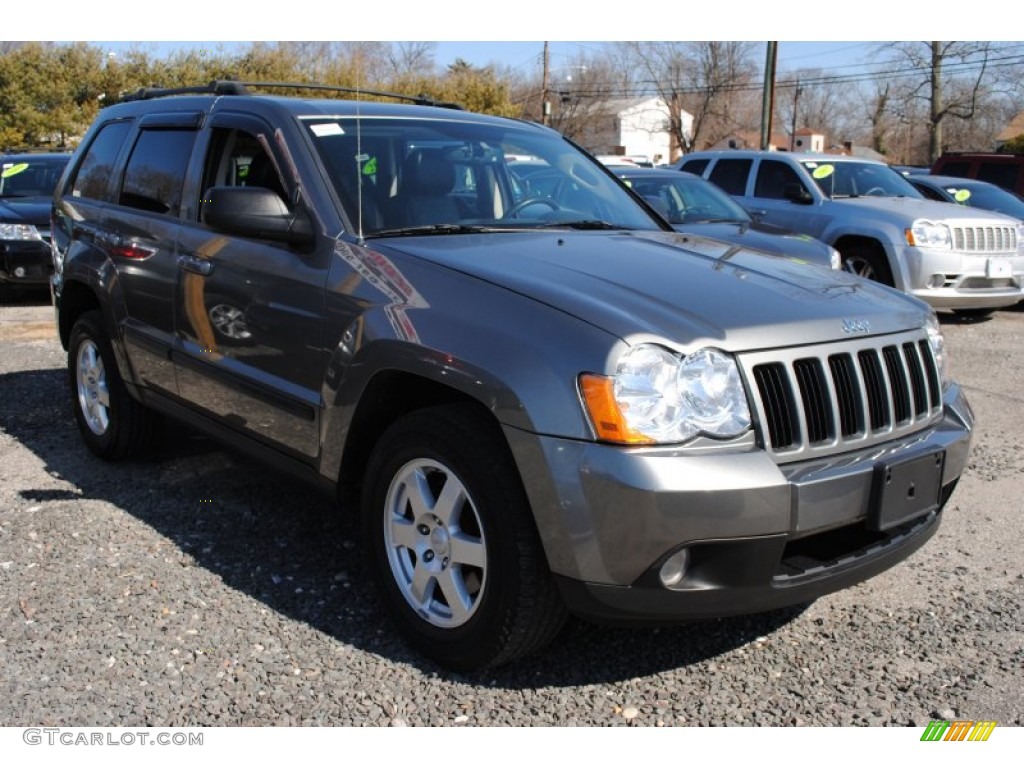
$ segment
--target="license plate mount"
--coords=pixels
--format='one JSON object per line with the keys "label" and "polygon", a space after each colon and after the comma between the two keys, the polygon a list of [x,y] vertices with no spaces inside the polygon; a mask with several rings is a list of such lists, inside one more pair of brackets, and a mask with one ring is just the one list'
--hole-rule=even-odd
{"label": "license plate mount", "polygon": [[883,461],[876,465],[874,474],[870,524],[874,530],[885,531],[938,508],[944,464],[944,451],[937,450],[912,459],[888,463]]}
{"label": "license plate mount", "polygon": [[989,258],[987,261],[987,267],[986,271],[987,277],[994,278],[999,278],[1012,277],[1012,267],[1011,260],[1007,258]]}

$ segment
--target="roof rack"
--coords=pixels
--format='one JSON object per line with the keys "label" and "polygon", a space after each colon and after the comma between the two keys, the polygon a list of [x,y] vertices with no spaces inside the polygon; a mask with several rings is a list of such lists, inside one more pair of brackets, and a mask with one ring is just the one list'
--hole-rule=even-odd
{"label": "roof rack", "polygon": [[329,91],[339,93],[374,96],[408,102],[417,105],[462,110],[462,106],[455,103],[436,100],[425,94],[414,96],[378,90],[312,83],[241,81],[227,79],[225,80],[213,80],[204,85],[190,86],[174,88],[141,88],[120,98],[121,102],[144,100],[168,96],[194,94],[231,95],[253,95],[249,88],[264,89],[272,88],[285,89]]}

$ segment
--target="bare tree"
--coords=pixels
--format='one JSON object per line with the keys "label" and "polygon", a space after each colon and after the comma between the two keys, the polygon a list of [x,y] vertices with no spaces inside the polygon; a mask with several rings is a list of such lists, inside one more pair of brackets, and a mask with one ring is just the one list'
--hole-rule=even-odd
{"label": "bare tree", "polygon": [[397,42],[388,44],[387,58],[394,77],[401,77],[416,74],[432,74],[437,66],[434,59],[437,43],[421,41],[417,42]]}
{"label": "bare tree", "polygon": [[781,78],[778,82],[775,101],[777,118],[776,124],[790,136],[803,127],[824,135],[828,143],[836,143],[856,132],[861,120],[855,116],[855,106],[860,99],[850,97],[851,85],[835,78],[820,69],[800,69]]}
{"label": "bare tree", "polygon": [[[639,86],[658,95],[667,105],[667,126],[674,143],[673,154],[712,145],[740,127],[746,127],[747,117],[744,107],[757,72],[753,59],[754,43],[733,41],[708,41],[704,42],[628,42],[619,44],[628,52],[632,66],[637,72],[636,81]],[[692,125],[680,113],[684,110],[692,116]]]}
{"label": "bare tree", "polygon": [[[993,42],[932,41],[928,42],[904,42],[889,44],[882,48],[888,54],[885,67],[898,73],[902,82],[902,100],[924,102],[928,109],[928,157],[931,162],[937,159],[944,149],[944,127],[951,118],[966,121],[974,119],[979,113],[979,106],[988,94],[988,86],[992,79],[989,69],[989,62],[997,48]],[[903,113],[911,111],[904,106]]]}

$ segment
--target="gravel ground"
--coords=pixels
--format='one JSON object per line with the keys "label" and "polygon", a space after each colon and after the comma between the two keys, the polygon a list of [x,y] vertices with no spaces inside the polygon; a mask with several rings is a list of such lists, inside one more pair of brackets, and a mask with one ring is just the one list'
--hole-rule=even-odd
{"label": "gravel ground", "polygon": [[416,725],[925,725],[930,718],[988,720],[1021,726],[1024,715],[1024,551],[1022,547],[1024,311],[1003,311],[984,323],[943,322],[956,376],[965,384],[979,421],[969,469],[950,503],[940,532],[912,558],[869,582],[795,610],[659,630],[606,629],[574,621],[542,656],[476,678],[449,674],[406,650],[382,615],[354,543],[354,529],[336,516],[329,500],[204,438],[171,428],[158,455],[112,466],[90,456],[78,437],[67,403],[64,354],[55,339],[48,305],[26,302],[0,309],[0,726]]}

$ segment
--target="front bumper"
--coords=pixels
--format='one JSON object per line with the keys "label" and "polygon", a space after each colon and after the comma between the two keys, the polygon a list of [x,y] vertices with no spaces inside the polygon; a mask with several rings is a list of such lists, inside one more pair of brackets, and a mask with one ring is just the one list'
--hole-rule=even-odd
{"label": "front bumper", "polygon": [[53,271],[52,258],[49,243],[44,240],[8,241],[0,241],[0,282],[30,285],[45,285]]}
{"label": "front bumper", "polygon": [[[906,291],[937,309],[993,309],[1012,305],[1024,299],[1024,256],[1002,253],[969,253],[904,246],[899,256],[906,284]],[[941,284],[937,284],[939,280],[934,276],[941,276]]]}
{"label": "front bumper", "polygon": [[[592,619],[615,622],[669,622],[763,611],[804,602],[871,577],[908,557],[938,529],[942,509],[966,466],[973,416],[958,386],[945,392],[943,419],[918,433],[858,452],[777,466],[762,450],[696,454],[660,449],[634,449],[534,436],[535,446],[524,433],[509,434],[523,477],[529,477],[528,491],[549,562],[570,611]],[[939,504],[879,527],[878,468],[906,466],[941,455],[942,463],[935,480]],[[671,588],[663,586],[657,574],[665,560],[684,546],[689,549],[689,566],[683,579]]]}

